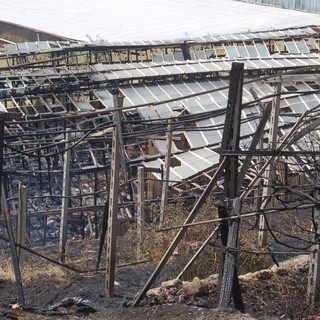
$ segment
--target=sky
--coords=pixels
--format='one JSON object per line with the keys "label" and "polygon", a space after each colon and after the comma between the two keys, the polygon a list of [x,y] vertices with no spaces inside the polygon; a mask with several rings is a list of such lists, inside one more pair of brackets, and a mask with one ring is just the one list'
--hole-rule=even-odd
{"label": "sky", "polygon": [[153,40],[178,39],[199,36],[236,33],[250,31],[257,31],[315,24],[320,24],[320,15],[258,5],[228,0],[91,0],[1,0],[0,19],[68,37],[84,40],[96,40],[100,39],[112,41]]}

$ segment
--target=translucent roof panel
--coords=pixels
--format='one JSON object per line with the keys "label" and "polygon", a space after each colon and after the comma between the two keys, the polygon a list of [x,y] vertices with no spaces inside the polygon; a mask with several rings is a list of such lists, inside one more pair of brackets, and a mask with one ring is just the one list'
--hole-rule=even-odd
{"label": "translucent roof panel", "polygon": [[202,106],[202,104],[198,101],[200,100],[194,97],[195,98],[189,98],[184,100],[183,103],[183,104],[190,114],[194,114],[201,113],[205,112],[205,110]]}
{"label": "translucent roof panel", "polygon": [[18,54],[18,50],[16,45],[14,44],[5,44],[4,46],[6,50],[9,55],[14,55]]}
{"label": "translucent roof panel", "polygon": [[95,110],[93,106],[90,103],[86,102],[73,102],[76,107],[81,111],[87,112],[88,111],[93,111]]}
{"label": "translucent roof panel", "polygon": [[28,54],[30,52],[28,47],[26,43],[17,43],[17,47],[18,47],[19,54]]}
{"label": "translucent roof panel", "polygon": [[219,155],[216,153],[208,149],[205,148],[200,150],[187,152],[182,154],[181,154],[174,156],[178,159],[186,166],[197,173],[205,170],[219,161]]}
{"label": "translucent roof panel", "polygon": [[113,97],[111,93],[109,91],[105,90],[98,90],[94,91],[94,93],[100,100],[106,108],[113,108]]}
{"label": "translucent roof panel", "polygon": [[293,41],[286,41],[285,43],[287,47],[289,53],[292,54],[299,54],[300,52],[296,45]]}
{"label": "translucent roof panel", "polygon": [[258,57],[258,52],[255,46],[253,45],[246,45],[246,48],[249,54],[250,59],[251,58]]}
{"label": "translucent roof panel", "polygon": [[143,119],[147,120],[150,119],[157,119],[161,118],[159,116],[152,107],[141,107],[143,108],[139,108],[138,111]]}
{"label": "translucent roof panel", "polygon": [[306,54],[310,53],[310,51],[306,44],[303,40],[299,41],[295,41],[295,43],[298,49],[301,54]]}
{"label": "translucent roof panel", "polygon": [[193,94],[194,92],[195,91],[191,91],[190,86],[188,86],[184,83],[174,83],[174,87],[182,96],[187,95]]}
{"label": "translucent roof panel", "polygon": [[152,85],[154,86],[150,86],[146,87],[149,93],[149,96],[151,93],[154,98],[154,101],[162,101],[170,99],[170,97],[162,87],[157,85]]}
{"label": "translucent roof panel", "polygon": [[174,60],[179,61],[183,61],[185,60],[182,52],[174,52]]}
{"label": "translucent roof panel", "polygon": [[142,68],[144,69],[139,69],[139,70],[144,76],[148,77],[152,77],[158,74],[157,73],[154,69],[153,71],[153,68]]}
{"label": "translucent roof panel", "polygon": [[39,50],[38,46],[36,42],[28,42],[26,43],[28,47],[30,52],[32,53],[33,52],[38,52]]}
{"label": "translucent roof panel", "polygon": [[249,122],[245,119],[241,122],[240,131],[240,136],[246,136],[251,135],[255,132],[250,124],[250,122]]}
{"label": "translucent roof panel", "polygon": [[192,63],[194,64],[190,64],[192,68],[196,70],[196,71],[200,73],[206,72],[210,71],[206,68],[206,65],[204,64],[196,63]]}
{"label": "translucent roof panel", "polygon": [[177,155],[173,157],[176,158],[181,161],[181,164],[182,165],[173,167],[170,171],[174,172],[178,177],[179,175],[182,179],[186,179],[198,173],[200,171],[192,165],[191,165],[187,162],[188,158],[189,157],[185,157],[181,158],[181,154],[180,156],[177,156]]}
{"label": "translucent roof panel", "polygon": [[207,58],[205,53],[204,50],[196,50],[198,51],[194,51],[195,59],[204,60],[208,59]]}
{"label": "translucent roof panel", "polygon": [[250,56],[246,48],[246,46],[237,46],[237,49],[241,58],[246,58]]}
{"label": "translucent roof panel", "polygon": [[240,56],[240,55],[235,46],[225,46],[225,49],[227,53],[227,58],[239,58]]}
{"label": "translucent roof panel", "polygon": [[158,105],[154,107],[154,109],[158,114],[160,118],[164,118],[165,119],[171,117],[175,116],[174,115],[172,112],[172,110],[168,107],[169,106],[164,104],[162,105]]}
{"label": "translucent roof panel", "polygon": [[216,129],[216,125],[209,119],[207,120],[196,121],[198,129],[201,129],[203,135],[206,140],[208,145],[210,145],[217,144],[221,142],[222,135],[222,131]]}
{"label": "translucent roof panel", "polygon": [[152,69],[158,76],[165,75],[169,75],[171,74],[167,69],[162,66],[158,66],[160,67],[153,67]]}
{"label": "translucent roof panel", "polygon": [[46,41],[39,41],[38,44],[39,48],[41,52],[46,52],[51,50],[51,48],[48,42]]}
{"label": "translucent roof panel", "polygon": [[173,98],[182,97],[183,95],[183,93],[179,92],[175,87],[175,86],[170,83],[164,83],[166,84],[161,84],[161,87],[171,99]]}
{"label": "translucent roof panel", "polygon": [[[167,150],[167,141],[165,140],[154,140],[154,142],[155,144],[162,154],[166,154]],[[173,141],[171,148],[171,153],[174,154],[178,152],[181,152],[181,150],[177,148],[174,142]]]}
{"label": "translucent roof panel", "polygon": [[259,57],[269,57],[270,55],[270,54],[265,44],[257,43],[256,46],[257,52],[258,50]]}
{"label": "translucent roof panel", "polygon": [[187,131],[189,132],[185,132],[184,134],[191,148],[198,148],[203,147],[208,145],[208,144],[203,135],[200,131]]}
{"label": "translucent roof panel", "polygon": [[127,70],[126,70],[130,75],[133,78],[140,78],[145,75],[141,72],[140,71],[139,69],[129,69]]}

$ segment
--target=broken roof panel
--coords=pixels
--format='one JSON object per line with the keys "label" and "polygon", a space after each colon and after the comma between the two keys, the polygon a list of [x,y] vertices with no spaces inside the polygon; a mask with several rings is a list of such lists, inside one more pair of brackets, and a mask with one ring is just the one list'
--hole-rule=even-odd
{"label": "broken roof panel", "polygon": [[3,103],[0,101],[0,113],[7,113],[8,112]]}

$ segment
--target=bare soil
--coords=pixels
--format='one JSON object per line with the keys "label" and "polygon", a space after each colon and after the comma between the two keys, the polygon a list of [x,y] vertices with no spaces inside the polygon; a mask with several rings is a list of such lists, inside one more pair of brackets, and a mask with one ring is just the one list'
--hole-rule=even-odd
{"label": "bare soil", "polygon": [[[222,311],[217,309],[217,294],[214,283],[208,292],[202,292],[190,297],[182,303],[170,303],[166,301],[158,303],[154,300],[143,300],[139,307],[132,307],[131,303],[142,288],[154,270],[155,264],[147,264],[131,267],[119,268],[116,273],[116,280],[119,284],[116,288],[115,297],[107,298],[105,294],[105,276],[103,271],[89,274],[78,274],[67,270],[65,277],[57,279],[53,277],[42,277],[25,280],[24,289],[27,309],[23,310],[15,305],[18,301],[15,285],[8,281],[0,280],[0,320],[9,319],[92,319],[96,320],[105,319],[185,319],[228,319],[232,320],[249,319],[316,319],[317,311],[311,313],[309,307],[305,301],[306,283],[308,268],[308,256],[301,256],[280,266],[241,276],[240,281],[247,314],[242,314],[234,310]],[[77,304],[66,304],[53,309],[52,307],[67,298],[85,302]],[[168,279],[169,272],[167,269],[153,287],[161,286],[161,281]]]}

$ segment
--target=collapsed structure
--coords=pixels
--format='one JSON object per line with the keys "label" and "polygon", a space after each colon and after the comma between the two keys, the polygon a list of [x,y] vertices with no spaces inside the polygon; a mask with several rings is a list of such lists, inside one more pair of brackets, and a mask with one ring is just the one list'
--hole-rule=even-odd
{"label": "collapsed structure", "polygon": [[[256,130],[261,113],[259,102],[269,103],[275,91],[274,83],[281,81],[281,97],[279,123],[279,137],[289,131],[301,115],[319,105],[319,83],[320,50],[319,29],[316,25],[307,27],[265,32],[199,37],[186,40],[131,42],[106,42],[90,43],[72,40],[5,43],[0,47],[0,111],[11,113],[12,119],[5,124],[3,173],[6,195],[11,213],[16,215],[18,208],[17,190],[19,180],[27,187],[28,218],[36,217],[34,226],[39,225],[39,217],[46,226],[48,217],[61,212],[63,159],[68,142],[71,150],[69,212],[94,216],[96,223],[108,195],[114,108],[114,91],[119,91],[124,97],[122,109],[122,147],[121,164],[123,172],[122,182],[128,181],[120,189],[120,201],[126,209],[124,215],[135,217],[137,166],[149,167],[146,191],[146,199],[151,203],[161,197],[161,190],[168,140],[166,134],[169,121],[172,121],[172,141],[169,183],[172,193],[193,195],[201,192],[219,163],[221,142],[228,96],[229,77],[232,61],[244,62],[245,78],[241,115],[241,145],[244,151]],[[247,179],[254,177],[255,171],[252,167],[247,174]],[[299,165],[296,160],[290,159],[290,166]],[[71,141],[66,141],[67,129],[71,135]]]}

